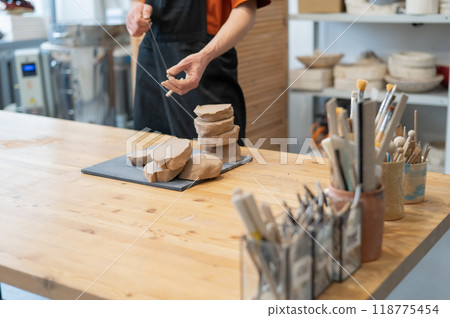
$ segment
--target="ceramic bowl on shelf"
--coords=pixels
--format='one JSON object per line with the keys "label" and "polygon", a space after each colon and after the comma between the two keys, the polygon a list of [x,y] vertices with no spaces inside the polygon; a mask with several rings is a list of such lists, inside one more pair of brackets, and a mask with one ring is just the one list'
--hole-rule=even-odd
{"label": "ceramic bowl on shelf", "polygon": [[344,56],[344,54],[326,54],[320,55],[322,56],[315,54],[317,55],[305,56],[298,56],[297,59],[307,67],[314,68],[319,68],[332,67],[339,63]]}
{"label": "ceramic bowl on shelf", "polygon": [[389,83],[397,85],[397,89],[404,92],[411,93],[421,93],[430,91],[437,87],[443,81],[444,77],[443,75],[438,75],[435,77],[430,79],[416,80],[414,81],[401,79],[394,77],[390,75],[385,76],[385,80]]}

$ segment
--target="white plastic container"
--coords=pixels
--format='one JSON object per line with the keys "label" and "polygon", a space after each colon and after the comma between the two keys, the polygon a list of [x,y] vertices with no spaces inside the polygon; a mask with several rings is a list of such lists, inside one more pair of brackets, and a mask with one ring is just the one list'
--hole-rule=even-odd
{"label": "white plastic container", "polygon": [[406,13],[409,14],[415,14],[419,15],[430,14],[437,14],[439,11],[439,0],[406,0]]}

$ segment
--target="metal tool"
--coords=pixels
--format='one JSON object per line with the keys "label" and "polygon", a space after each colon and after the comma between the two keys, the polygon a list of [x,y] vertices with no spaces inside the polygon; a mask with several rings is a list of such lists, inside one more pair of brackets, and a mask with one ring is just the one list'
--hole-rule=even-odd
{"label": "metal tool", "polygon": [[[157,50],[161,60],[167,73],[168,69],[166,62],[163,56],[157,41],[151,26],[150,24],[150,29],[149,30],[151,34],[153,40],[155,44],[155,46]],[[170,90],[164,95],[168,98],[172,96],[173,92],[174,91]],[[150,17],[146,17],[142,16],[142,18],[149,21],[149,24],[151,21]],[[140,1],[144,4],[145,4],[145,0]],[[169,80],[171,80],[168,75],[167,76]],[[183,79],[179,80],[182,81]]]}

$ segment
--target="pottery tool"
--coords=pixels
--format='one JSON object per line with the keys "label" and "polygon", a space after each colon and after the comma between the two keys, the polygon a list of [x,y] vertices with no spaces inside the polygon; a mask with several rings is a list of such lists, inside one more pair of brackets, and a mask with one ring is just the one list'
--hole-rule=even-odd
{"label": "pottery tool", "polygon": [[386,86],[387,92],[382,102],[376,117],[376,125],[380,120],[381,114],[383,113],[386,107],[387,103],[387,102],[390,98],[390,93],[394,87],[395,86],[391,84],[387,84]]}
{"label": "pottery tool", "polygon": [[419,157],[421,154],[421,149],[418,147],[416,147],[410,157],[407,161],[406,163],[413,164],[417,163],[417,161]]}
{"label": "pottery tool", "polygon": [[394,160],[394,154],[396,153],[397,149],[397,148],[393,141],[392,140],[389,144],[387,156],[387,162],[393,162]]}
{"label": "pottery tool", "polygon": [[254,198],[252,194],[249,192],[242,194],[242,198],[244,201],[247,208],[247,210],[258,232],[261,234],[262,238],[266,237],[265,229],[266,231],[266,226],[262,218]]}
{"label": "pottery tool", "polygon": [[328,123],[328,128],[330,135],[338,135],[338,128],[337,115],[336,111],[338,106],[337,105],[336,98],[333,98],[326,103],[326,107]]}
{"label": "pottery tool", "polygon": [[361,79],[357,81],[358,95],[357,103],[358,101],[358,103],[363,101],[364,97],[364,94],[368,84],[368,81],[366,80],[361,80]]}
{"label": "pottery tool", "polygon": [[330,160],[330,164],[331,170],[333,177],[333,182],[335,187],[339,189],[344,189],[344,186],[343,177],[340,171],[340,167],[339,167],[333,145],[332,140],[331,138],[327,138],[322,141],[322,146],[325,151],[327,154]]}
{"label": "pottery tool", "polygon": [[417,110],[414,110],[414,130],[416,133],[415,138],[414,136],[414,140],[417,144],[418,134],[418,130],[417,123],[418,125],[417,118]]}
{"label": "pottery tool", "polygon": [[376,127],[378,127],[378,131],[383,121],[388,109],[388,107],[395,99],[395,95],[394,95],[397,88],[397,86],[395,85],[389,84],[385,87],[387,88],[387,92],[385,97],[383,100],[379,110],[375,121]]}
{"label": "pottery tool", "polygon": [[277,292],[275,279],[271,273],[269,266],[262,252],[260,247],[256,245],[256,242],[250,240],[246,240],[247,242],[247,248],[249,252],[250,256],[255,264],[261,271],[265,278],[269,284],[270,289],[272,293],[275,297],[277,296]]}
{"label": "pottery tool", "polygon": [[[266,222],[266,229],[269,224],[277,225],[274,217],[271,211],[270,207],[267,203],[263,202],[261,206],[262,211],[264,216],[265,216]],[[275,240],[274,242],[281,244],[281,237],[277,226],[274,226],[273,229]]]}
{"label": "pottery tool", "polygon": [[384,119],[379,131],[376,130],[375,133],[377,134],[376,137],[375,144],[377,148],[380,148],[381,144],[382,141],[385,135],[385,132],[390,120],[391,120],[395,107],[391,106],[389,106],[388,109],[388,111]]}
{"label": "pottery tool", "polygon": [[415,139],[416,133],[414,130],[410,130],[408,133],[408,138],[405,143],[403,147],[403,149],[405,154],[410,150],[411,146]]}
{"label": "pottery tool", "polygon": [[391,119],[386,129],[385,136],[382,141],[379,149],[377,155],[376,163],[380,165],[383,161],[391,139],[394,133],[396,128],[400,122],[406,108],[408,99],[408,95],[402,94],[398,103],[395,109]]}
{"label": "pottery tool", "polygon": [[[165,96],[168,98],[169,97],[173,94],[173,91],[171,90],[169,90],[166,94]],[[175,78],[169,75],[167,75],[167,78],[170,80],[175,80]],[[181,82],[185,79],[183,78],[182,77],[179,81]],[[187,76],[186,77],[187,79]]]}
{"label": "pottery tool", "polygon": [[402,136],[403,136],[403,126],[400,124],[399,124],[396,129],[395,133],[395,137]]}
{"label": "pottery tool", "polygon": [[394,156],[393,161],[400,161],[402,158],[403,151],[403,147],[405,143],[405,138],[404,138],[400,136],[394,139],[394,143],[396,147],[397,148]]}
{"label": "pottery tool", "polygon": [[254,222],[249,211],[247,206],[241,189],[234,189],[233,194],[232,202],[237,210],[239,215],[247,230],[247,233],[253,238],[258,241],[260,241],[263,239],[262,235],[257,227]]}
{"label": "pottery tool", "polygon": [[[165,60],[161,51],[158,43],[155,36],[151,26],[151,24],[149,29],[156,48],[161,60],[162,61],[166,71],[167,73],[168,68]],[[168,90],[165,96],[168,98],[172,96],[173,92],[172,90]],[[142,18],[149,21],[150,24],[151,22],[151,20],[149,16],[142,16]],[[145,5],[145,0],[141,0],[141,3]],[[170,81],[171,79],[168,74],[167,76]],[[180,79],[181,82],[184,79]]]}
{"label": "pottery tool", "polygon": [[427,147],[422,158],[422,163],[427,162],[427,158],[429,153],[431,149],[430,145],[429,147],[428,145]]}

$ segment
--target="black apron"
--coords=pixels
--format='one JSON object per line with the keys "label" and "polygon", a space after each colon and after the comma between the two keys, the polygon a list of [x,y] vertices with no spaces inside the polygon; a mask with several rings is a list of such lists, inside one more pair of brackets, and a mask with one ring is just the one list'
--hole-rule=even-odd
{"label": "black apron", "polygon": [[[196,116],[193,111],[197,105],[229,103],[233,105],[235,114],[235,124],[240,126],[240,139],[245,137],[246,115],[244,96],[237,80],[237,54],[234,48],[215,59],[208,65],[199,84],[199,87],[182,96],[175,94],[173,95],[185,109],[183,109],[171,98],[165,97],[165,91],[158,84],[166,80],[166,71],[149,30],[140,46],[138,60],[139,64],[137,68],[134,113],[134,122],[135,129],[140,130],[146,128],[163,133],[190,139],[197,138],[193,120]],[[153,23],[152,28],[163,56],[169,68],[177,64],[186,57],[203,49],[214,36],[207,34],[207,23],[206,0],[147,0],[146,3],[152,5],[153,11],[151,19]],[[155,78],[157,83],[149,76],[145,70]],[[185,76],[184,71],[178,78]]]}

